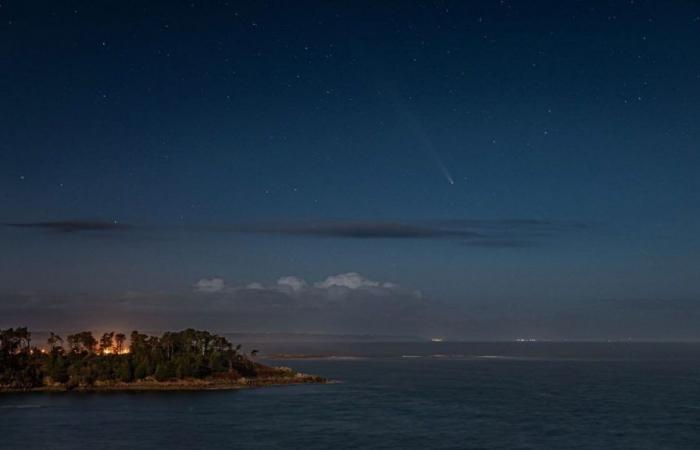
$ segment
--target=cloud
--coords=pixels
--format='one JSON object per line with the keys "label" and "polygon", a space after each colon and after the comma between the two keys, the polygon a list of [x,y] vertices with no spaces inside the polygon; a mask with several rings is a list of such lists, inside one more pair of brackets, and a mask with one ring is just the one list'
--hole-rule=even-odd
{"label": "cloud", "polygon": [[523,247],[534,244],[537,240],[569,232],[581,231],[590,228],[588,224],[577,222],[571,222],[528,219],[506,219],[496,220],[474,219],[453,219],[452,220],[396,221],[315,220],[237,224],[207,228],[211,231],[327,238],[356,239],[429,239],[457,240],[467,245],[486,247],[499,247],[508,248]]}
{"label": "cloud", "polygon": [[194,284],[194,289],[196,292],[209,293],[213,293],[220,292],[224,290],[226,286],[224,280],[220,278],[212,278],[210,279],[202,278]]}
{"label": "cloud", "polygon": [[277,286],[283,289],[288,289],[294,292],[299,292],[303,290],[307,287],[306,281],[300,278],[293,276],[287,276],[277,279]]}
{"label": "cloud", "polygon": [[[78,234],[88,237],[106,237],[132,230],[165,233],[176,230],[195,232],[220,232],[324,238],[370,240],[441,240],[456,241],[463,245],[488,248],[513,248],[526,247],[538,244],[543,240],[574,232],[590,229],[591,225],[586,223],[531,219],[519,219],[512,218],[491,220],[485,219],[459,219],[410,221],[390,220],[386,221],[356,220],[324,220],[282,221],[258,223],[244,223],[210,226],[192,226],[184,227],[167,225],[143,227],[111,221],[79,220],[35,222],[15,222],[1,224],[7,227],[42,230],[63,234]],[[164,238],[161,236],[141,236],[150,241]],[[130,232],[129,237],[135,238]]]}
{"label": "cloud", "polygon": [[99,221],[77,220],[69,221],[28,222],[10,223],[2,223],[7,227],[40,229],[53,232],[62,233],[97,232],[105,232],[126,231],[132,229],[132,225],[121,223],[114,221]]}
{"label": "cloud", "polygon": [[448,237],[457,237],[468,238],[477,237],[478,233],[472,231],[443,229],[427,225],[396,222],[324,221],[295,222],[284,222],[276,224],[239,224],[220,228],[224,230],[248,233],[297,235],[305,236],[347,238],[368,239],[418,239]]}
{"label": "cloud", "polygon": [[477,232],[455,229],[441,229],[433,226],[418,224],[395,222],[332,221],[305,221],[299,222],[263,223],[251,224],[238,224],[214,228],[214,230],[262,234],[274,234],[321,237],[368,239],[419,239],[449,237],[473,238],[478,236]]}
{"label": "cloud", "polygon": [[[385,287],[378,282],[370,280],[355,272],[349,272],[332,276],[328,276],[325,280],[315,283],[314,286],[320,289],[328,289],[336,287],[346,288],[352,290],[366,288],[370,288]],[[392,288],[396,285],[392,283],[385,283],[387,287]]]}
{"label": "cloud", "polygon": [[335,299],[346,298],[351,291],[363,291],[371,295],[384,295],[390,292],[403,294],[418,298],[422,295],[419,291],[403,292],[398,284],[390,281],[375,281],[365,277],[356,272],[349,272],[329,276],[322,280],[311,283],[297,276],[282,276],[273,284],[268,285],[258,282],[252,282],[241,285],[229,285],[221,278],[202,278],[193,285],[194,292],[207,294],[218,293],[224,293],[240,297],[246,294],[255,294],[258,298],[266,293],[275,295],[292,296],[298,297],[304,295],[308,299],[318,297]]}
{"label": "cloud", "polygon": [[356,272],[347,272],[329,276],[321,280],[310,283],[299,277],[290,275],[279,278],[276,282],[269,284],[254,282],[237,285],[229,285],[221,278],[202,278],[193,285],[194,292],[207,295],[218,294],[213,296],[223,302],[238,302],[244,299],[258,305],[263,305],[296,303],[311,308],[326,307],[330,302],[349,301],[369,301],[373,298],[399,296],[415,299],[422,299],[424,294],[419,290],[404,290],[396,283],[389,281],[377,281],[367,278]]}

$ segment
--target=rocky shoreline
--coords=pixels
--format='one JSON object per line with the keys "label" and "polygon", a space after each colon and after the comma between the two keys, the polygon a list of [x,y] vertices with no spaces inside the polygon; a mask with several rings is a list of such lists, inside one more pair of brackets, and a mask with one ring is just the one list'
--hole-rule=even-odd
{"label": "rocky shoreline", "polygon": [[328,380],[319,376],[299,373],[289,377],[270,377],[240,378],[233,380],[216,378],[204,379],[191,378],[178,380],[158,381],[154,379],[147,379],[131,382],[98,382],[89,386],[78,386],[71,388],[64,384],[58,384],[48,385],[26,389],[13,388],[0,386],[0,393],[43,392],[105,392],[112,391],[116,392],[131,391],[193,391],[216,390],[234,390],[305,384],[327,384]]}

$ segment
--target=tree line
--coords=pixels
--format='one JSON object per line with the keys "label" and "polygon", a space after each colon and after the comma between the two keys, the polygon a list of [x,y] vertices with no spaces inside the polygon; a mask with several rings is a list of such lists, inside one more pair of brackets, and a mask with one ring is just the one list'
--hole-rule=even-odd
{"label": "tree line", "polygon": [[69,389],[81,386],[91,386],[98,382],[132,382],[152,377],[159,381],[190,378],[227,377],[232,379],[243,377],[255,377],[264,366],[256,363],[242,353],[240,344],[234,347],[226,338],[205,331],[190,329],[177,332],[167,332],[159,337],[151,336],[134,331],[130,334],[128,348],[126,334],[110,332],[105,333],[97,339],[88,331],[67,335],[65,339],[51,332],[44,348],[32,345],[31,334],[26,327],[0,329],[0,387],[16,389],[29,389],[42,386],[63,385]]}

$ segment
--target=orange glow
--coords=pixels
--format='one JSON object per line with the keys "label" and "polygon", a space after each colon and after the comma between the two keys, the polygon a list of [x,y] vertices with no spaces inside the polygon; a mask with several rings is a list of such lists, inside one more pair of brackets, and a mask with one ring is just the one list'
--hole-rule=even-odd
{"label": "orange glow", "polygon": [[126,348],[120,349],[122,350],[118,352],[117,353],[116,348],[112,347],[113,348],[107,348],[102,351],[102,354],[106,355],[115,354],[128,354],[130,349]]}

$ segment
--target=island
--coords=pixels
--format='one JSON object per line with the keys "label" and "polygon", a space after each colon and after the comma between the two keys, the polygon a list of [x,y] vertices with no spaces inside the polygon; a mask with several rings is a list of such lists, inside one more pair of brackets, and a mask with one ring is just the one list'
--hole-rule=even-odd
{"label": "island", "polygon": [[253,360],[257,350],[252,350],[247,354],[241,350],[241,345],[234,346],[225,338],[206,331],[191,329],[175,332],[166,332],[159,337],[151,336],[134,331],[130,334],[128,346],[126,334],[107,332],[96,339],[89,330],[69,335],[65,339],[51,332],[44,347],[32,345],[31,334],[26,327],[0,329],[0,392],[45,391],[110,391],[133,390],[205,390],[240,389],[267,386],[328,382],[324,377],[299,373],[287,367],[272,367]]}

